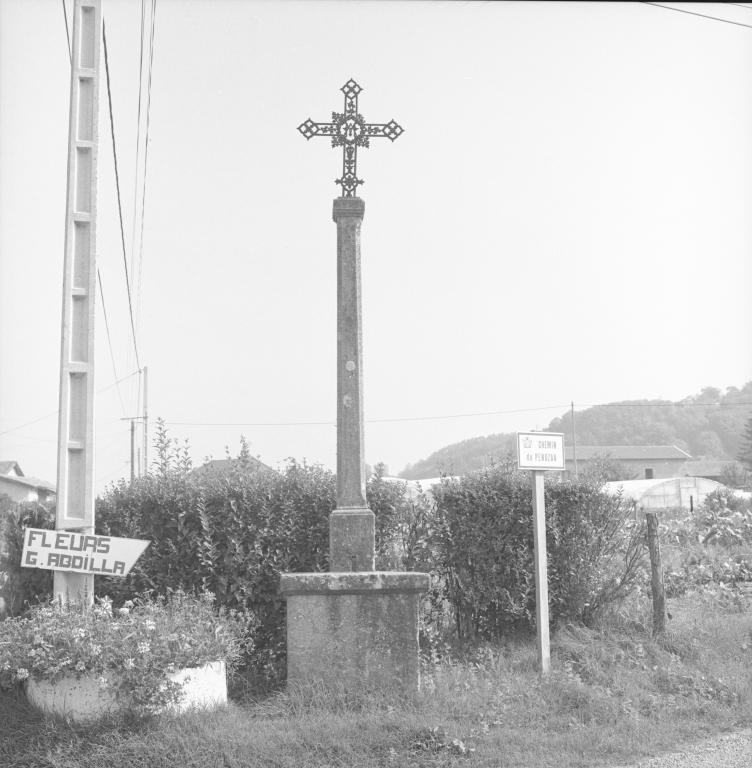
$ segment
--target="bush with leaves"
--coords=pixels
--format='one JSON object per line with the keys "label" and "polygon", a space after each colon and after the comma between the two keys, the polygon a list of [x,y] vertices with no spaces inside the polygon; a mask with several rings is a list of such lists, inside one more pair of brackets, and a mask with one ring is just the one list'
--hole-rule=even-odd
{"label": "bush with leaves", "polygon": [[[453,611],[459,638],[494,638],[510,631],[530,631],[535,625],[535,593],[531,474],[518,471],[511,461],[457,478],[445,478],[432,491],[436,501],[436,532],[433,545],[443,577],[444,595]],[[546,477],[545,494],[550,615],[553,622],[592,622],[600,611],[626,598],[642,578],[645,555],[644,532],[634,520],[634,502],[602,492],[603,480],[595,467],[584,479],[562,481],[550,475]]]}
{"label": "bush with leaves", "polygon": [[[285,652],[285,604],[278,590],[281,572],[314,572],[328,570],[330,512],[336,507],[336,477],[326,469],[291,460],[281,472],[259,472],[250,460],[247,444],[241,440],[241,452],[228,471],[192,471],[186,447],[179,447],[159,424],[153,475],[112,485],[97,503],[97,533],[146,539],[152,542],[126,579],[98,578],[96,593],[110,595],[116,604],[148,589],[162,595],[169,589],[208,589],[214,594],[221,605],[249,612],[256,620],[252,666],[260,673],[271,678],[283,675]],[[368,503],[376,515],[376,540],[378,567],[383,566],[397,516],[398,490],[374,477],[369,484]]]}
{"label": "bush with leaves", "polygon": [[24,532],[27,527],[50,529],[54,528],[55,520],[54,506],[46,505],[34,502],[14,502],[6,495],[0,499],[0,596],[5,602],[5,612],[9,617],[17,616],[28,610],[30,606],[45,600],[51,596],[53,588],[53,572],[36,568],[21,567],[24,536]]}
{"label": "bush with leaves", "polygon": [[734,494],[729,488],[719,488],[707,496],[694,512],[676,520],[663,520],[660,529],[664,544],[665,576],[666,590],[669,597],[681,595],[690,590],[716,590],[720,587],[739,590],[743,586],[752,583],[752,512],[749,508],[749,501]]}

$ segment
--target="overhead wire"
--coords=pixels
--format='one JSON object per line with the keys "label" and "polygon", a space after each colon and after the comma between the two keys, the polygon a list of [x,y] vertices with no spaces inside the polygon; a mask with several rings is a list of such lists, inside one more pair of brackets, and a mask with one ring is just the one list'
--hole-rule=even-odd
{"label": "overhead wire", "polygon": [[100,482],[107,479],[115,474],[119,472],[130,464],[130,461],[126,461],[125,463],[109,474],[104,476],[98,477],[96,481]]}
{"label": "overhead wire", "polygon": [[117,374],[110,333],[108,321],[100,271],[97,268],[97,274],[101,298],[107,338],[113,369],[114,378],[116,380],[118,396],[124,416],[125,414],[125,410],[119,385],[117,382]]}
{"label": "overhead wire", "polygon": [[141,282],[142,278],[143,247],[145,212],[145,203],[147,184],[148,158],[151,96],[153,65],[154,40],[156,9],[156,0],[152,0],[150,37],[149,42],[149,59],[147,85],[146,118],[146,123],[144,147],[144,167],[142,193],[142,201],[140,225],[140,237],[138,255],[138,273],[136,308],[136,321],[140,331]]}
{"label": "overhead wire", "polygon": [[[58,414],[60,410],[56,410],[38,418],[12,428],[8,430],[0,431],[0,435],[7,434],[16,430],[21,429]],[[125,376],[112,384],[97,391],[95,394],[100,394],[122,382],[137,374],[139,371],[137,370]]]}
{"label": "overhead wire", "polygon": [[68,45],[69,55],[71,65],[72,67],[72,52],[70,38],[69,28],[67,16],[67,12],[65,2],[65,0],[62,0],[63,9],[65,22],[66,33]]}
{"label": "overhead wire", "polygon": [[137,367],[140,369],[140,365],[133,314],[130,283],[128,272],[126,251],[125,247],[121,200],[118,169],[115,138],[110,76],[108,62],[108,51],[106,39],[105,24],[103,19],[103,43],[106,73],[110,120],[114,162],[118,207],[120,221],[121,237],[126,278],[126,282],[130,320]]}
{"label": "overhead wire", "polygon": [[686,10],[663,5],[652,2],[646,2],[643,0],[642,4],[645,4],[669,10],[680,12],[705,18],[727,23],[745,27],[752,29],[752,25],[746,24],[717,17]]}
{"label": "overhead wire", "polygon": [[[498,411],[432,416],[382,419],[366,419],[364,423],[381,423],[437,420],[518,413],[522,413],[571,407],[571,403],[539,407]],[[752,402],[722,403],[667,403],[619,403],[573,404],[577,407],[686,407],[715,405],[732,406],[752,406]],[[335,421],[305,422],[243,423],[235,422],[228,423],[188,422],[180,422],[166,421],[165,424],[172,426],[331,426]]]}

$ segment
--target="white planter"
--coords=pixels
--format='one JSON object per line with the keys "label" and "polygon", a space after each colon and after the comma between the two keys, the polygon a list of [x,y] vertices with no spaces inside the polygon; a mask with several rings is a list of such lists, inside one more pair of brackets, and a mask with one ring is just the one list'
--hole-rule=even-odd
{"label": "white planter", "polygon": [[[94,720],[105,714],[115,712],[121,708],[121,702],[117,700],[113,688],[117,681],[114,674],[103,674],[108,680],[108,686],[102,687],[99,682],[99,676],[82,675],[78,680],[75,675],[64,677],[55,683],[45,680],[38,681],[31,678],[27,681],[26,693],[29,701],[47,713],[65,715],[79,721]],[[227,704],[227,691],[225,661],[209,663],[201,667],[181,669],[167,675],[171,681],[184,683],[181,699],[168,709],[174,712],[183,712],[193,707],[202,708],[212,708]]]}

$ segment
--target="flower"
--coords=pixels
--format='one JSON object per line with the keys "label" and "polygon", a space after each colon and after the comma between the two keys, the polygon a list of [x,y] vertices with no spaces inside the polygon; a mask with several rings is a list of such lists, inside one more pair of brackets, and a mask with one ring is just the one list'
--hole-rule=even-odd
{"label": "flower", "polygon": [[88,605],[60,601],[32,607],[26,618],[10,618],[0,623],[0,688],[12,689],[19,682],[32,676],[36,679],[56,679],[61,675],[95,673],[94,679],[103,687],[114,687],[126,692],[135,709],[159,707],[175,701],[180,694],[180,685],[168,685],[167,674],[175,669],[220,660],[225,661],[230,668],[239,661],[243,648],[248,646],[248,621],[241,615],[229,620],[227,611],[214,609],[206,600],[183,593],[175,599],[154,599],[145,595],[115,611],[108,600],[99,600],[91,610]]}

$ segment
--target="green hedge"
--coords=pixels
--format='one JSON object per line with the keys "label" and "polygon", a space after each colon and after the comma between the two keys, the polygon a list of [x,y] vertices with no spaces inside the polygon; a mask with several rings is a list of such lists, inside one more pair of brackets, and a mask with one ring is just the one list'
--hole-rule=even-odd
{"label": "green hedge", "polygon": [[[434,609],[440,599],[450,604],[459,637],[495,638],[511,630],[531,631],[535,626],[535,590],[531,476],[506,463],[457,478],[445,478],[433,490],[436,506],[434,529],[428,534],[433,570],[443,589],[434,593]],[[552,472],[546,475],[545,494],[550,616],[552,623],[583,622],[589,625],[603,608],[627,596],[642,576],[645,557],[644,533],[634,521],[634,502],[602,493],[602,482],[597,472],[579,481],[560,481]]]}
{"label": "green hedge", "polygon": [[0,596],[5,602],[4,611],[6,616],[17,616],[27,611],[30,605],[51,598],[53,587],[53,572],[36,568],[22,568],[21,564],[24,538],[24,532],[26,527],[50,529],[54,528],[55,520],[54,506],[32,502],[24,503],[14,502],[5,493],[0,498]]}
{"label": "green hedge", "polygon": [[[282,472],[258,472],[241,461],[229,472],[194,473],[176,466],[129,483],[122,481],[114,485],[97,501],[96,529],[99,534],[147,539],[152,542],[127,578],[98,577],[96,593],[109,595],[117,604],[147,589],[162,594],[171,589],[209,589],[222,605],[254,613],[258,621],[253,664],[259,672],[271,677],[281,673],[285,652],[285,604],[278,590],[280,572],[312,572],[328,570],[328,517],[336,505],[336,477],[320,466],[312,466],[291,460]],[[368,501],[377,518],[377,567],[385,567],[402,490],[374,477],[369,484]]]}
{"label": "green hedge", "polygon": [[[257,672],[273,679],[285,673],[285,605],[278,591],[280,572],[328,571],[328,517],[336,505],[336,477],[324,468],[290,460],[281,472],[256,472],[245,444],[231,471],[193,471],[186,449],[176,448],[160,424],[153,475],[113,484],[96,501],[97,534],[146,539],[152,542],[127,578],[98,577],[95,593],[110,596],[117,605],[145,591],[163,594],[175,589],[212,591],[221,605],[251,613],[256,617],[255,656],[249,660]],[[532,491],[530,477],[506,463],[457,478],[444,478],[429,496],[410,497],[402,484],[383,481],[378,472],[368,480],[368,503],[376,516],[377,570],[425,570],[432,574],[432,588],[425,602],[425,623],[429,630],[451,619],[460,638],[495,638],[513,630],[531,631],[535,623],[535,587],[533,563]],[[562,481],[549,472],[545,484],[550,611],[553,622],[591,622],[600,610],[626,596],[636,584],[644,557],[644,535],[632,521],[634,504],[602,493],[603,467],[594,466],[577,481]],[[54,528],[54,513],[41,505],[16,505],[2,513],[3,534],[8,543],[0,561],[8,574],[3,592],[12,614],[52,591],[51,571],[19,568],[24,526]]]}

